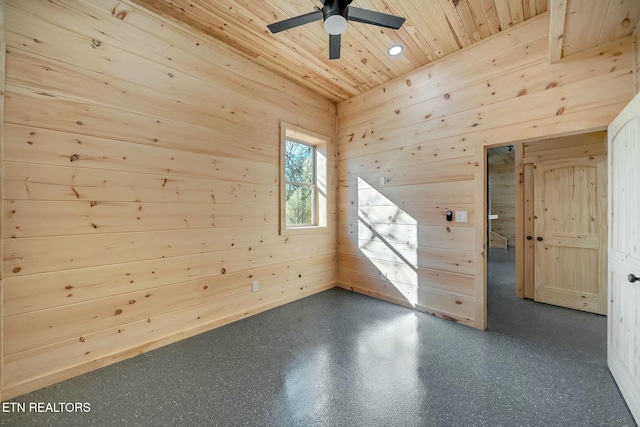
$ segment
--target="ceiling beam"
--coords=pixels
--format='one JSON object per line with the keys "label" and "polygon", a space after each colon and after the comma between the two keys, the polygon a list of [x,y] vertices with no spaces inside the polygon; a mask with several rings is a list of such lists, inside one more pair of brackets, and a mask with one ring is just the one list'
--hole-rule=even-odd
{"label": "ceiling beam", "polygon": [[550,12],[549,50],[549,59],[550,63],[556,63],[561,59],[562,55],[563,39],[567,4],[568,0],[550,0],[549,8]]}

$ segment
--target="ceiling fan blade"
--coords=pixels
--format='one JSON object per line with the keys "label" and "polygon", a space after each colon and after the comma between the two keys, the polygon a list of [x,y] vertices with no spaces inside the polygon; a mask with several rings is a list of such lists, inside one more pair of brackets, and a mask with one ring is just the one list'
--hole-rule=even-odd
{"label": "ceiling fan blade", "polygon": [[348,19],[352,21],[364,23],[394,29],[399,29],[405,21],[405,18],[360,8],[350,6],[348,12]]}
{"label": "ceiling fan blade", "polygon": [[323,14],[322,10],[316,10],[316,11],[281,21],[272,24],[266,25],[273,34],[293,28],[299,26],[323,19]]}
{"label": "ceiling fan blade", "polygon": [[329,38],[329,59],[339,59],[340,57],[341,43],[341,35],[330,35]]}

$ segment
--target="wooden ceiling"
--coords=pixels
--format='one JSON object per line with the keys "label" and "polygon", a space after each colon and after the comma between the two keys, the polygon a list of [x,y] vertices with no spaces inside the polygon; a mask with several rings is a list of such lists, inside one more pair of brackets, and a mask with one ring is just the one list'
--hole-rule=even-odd
{"label": "wooden ceiling", "polygon": [[[571,37],[564,36],[562,47],[564,55],[581,51],[631,34],[639,18],[639,0],[550,0],[551,6],[544,0],[353,0],[353,6],[406,17],[406,22],[400,30],[391,30],[350,21],[347,31],[343,34],[341,59],[328,60],[328,37],[320,21],[273,35],[267,30],[267,24],[310,12],[322,6],[322,0],[132,0],[148,9],[182,22],[225,43],[252,60],[336,102],[342,101],[450,54],[552,9],[555,3],[567,1],[566,18],[561,20],[560,31],[573,31]],[[396,57],[389,57],[386,49],[395,44],[404,45],[404,52]],[[577,33],[586,31],[592,36]]]}

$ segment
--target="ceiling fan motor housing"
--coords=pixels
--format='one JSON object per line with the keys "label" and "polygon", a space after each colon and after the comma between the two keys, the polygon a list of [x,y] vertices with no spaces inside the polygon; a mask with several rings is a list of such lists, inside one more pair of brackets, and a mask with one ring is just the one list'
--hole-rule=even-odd
{"label": "ceiling fan motor housing", "polygon": [[334,35],[342,34],[347,29],[348,13],[348,5],[350,2],[338,0],[326,0],[322,9],[324,22],[324,28],[327,33]]}

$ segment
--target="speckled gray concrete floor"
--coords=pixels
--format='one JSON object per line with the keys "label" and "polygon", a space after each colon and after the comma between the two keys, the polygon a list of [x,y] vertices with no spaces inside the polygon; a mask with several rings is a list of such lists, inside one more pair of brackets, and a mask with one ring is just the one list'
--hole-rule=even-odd
{"label": "speckled gray concrete floor", "polygon": [[9,426],[452,426],[631,426],[635,424],[606,366],[606,318],[520,300],[514,297],[513,266],[502,252],[491,252],[488,331],[483,332],[343,290],[334,289],[15,399],[14,402],[89,402],[91,413],[0,413],[0,425]]}

